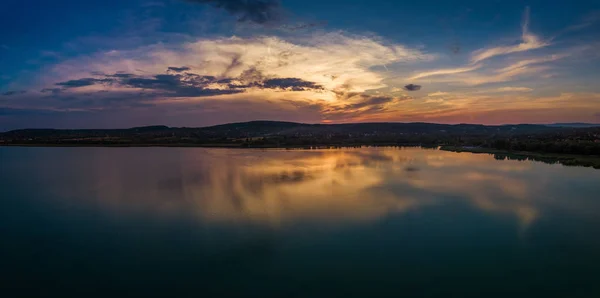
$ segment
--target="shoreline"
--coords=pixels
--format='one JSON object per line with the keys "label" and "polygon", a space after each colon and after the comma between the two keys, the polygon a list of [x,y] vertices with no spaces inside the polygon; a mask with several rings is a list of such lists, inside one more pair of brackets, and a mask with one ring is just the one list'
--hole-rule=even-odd
{"label": "shoreline", "polygon": [[64,144],[39,143],[25,144],[0,144],[0,147],[39,147],[72,148],[76,147],[89,148],[143,148],[154,147],[187,148],[209,148],[232,149],[262,149],[305,150],[334,149],[349,148],[372,147],[415,147],[435,149],[444,151],[460,153],[487,154],[493,155],[495,159],[522,160],[530,160],[553,164],[557,163],[566,166],[576,166],[591,167],[596,169],[600,169],[600,156],[592,155],[581,155],[537,152],[525,151],[514,151],[490,148],[463,146],[431,145],[413,144],[361,144],[329,145],[325,144],[317,145],[298,145],[276,146],[271,145],[257,146],[245,146],[242,144],[188,144],[184,143],[162,144]]}
{"label": "shoreline", "polygon": [[446,151],[460,153],[464,152],[476,154],[487,154],[494,155],[494,157],[498,159],[521,160],[528,160],[539,161],[547,163],[558,163],[567,166],[575,166],[592,167],[596,169],[600,169],[600,156],[592,155],[579,155],[571,154],[551,153],[524,151],[514,151],[490,148],[459,146],[441,146],[440,149]]}

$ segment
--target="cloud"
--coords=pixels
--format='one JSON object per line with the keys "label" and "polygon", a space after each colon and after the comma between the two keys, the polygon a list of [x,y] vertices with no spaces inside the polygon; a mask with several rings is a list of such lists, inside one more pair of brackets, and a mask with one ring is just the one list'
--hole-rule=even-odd
{"label": "cloud", "polygon": [[420,85],[413,84],[409,84],[404,86],[404,89],[408,91],[416,91],[420,90],[422,86]]}
{"label": "cloud", "polygon": [[496,56],[531,50],[547,46],[549,43],[540,41],[537,37],[528,31],[529,23],[529,8],[526,8],[524,15],[522,26],[522,41],[518,45],[502,47],[489,48],[472,52],[470,64],[462,67],[424,71],[413,75],[407,80],[416,80],[435,76],[442,78],[429,79],[429,82],[458,82],[462,84],[474,86],[484,84],[510,81],[514,78],[530,75],[548,70],[548,66],[539,66],[538,64],[555,61],[573,54],[557,54],[544,57],[534,58],[517,61],[504,67],[498,66],[484,68],[484,64],[479,62]]}
{"label": "cloud", "polygon": [[46,93],[57,94],[63,91],[63,89],[59,88],[45,88],[39,91],[42,93]]}
{"label": "cloud", "polygon": [[476,65],[472,66],[458,68],[446,69],[441,69],[435,70],[419,73],[409,78],[409,80],[414,80],[427,77],[439,75],[444,75],[461,73],[468,72],[478,69],[482,66],[480,65]]}
{"label": "cloud", "polygon": [[[377,66],[402,62],[408,64],[416,62],[433,60],[435,56],[411,49],[399,44],[388,43],[376,37],[349,35],[342,32],[322,33],[286,40],[278,37],[230,38],[200,39],[167,48],[160,44],[114,53],[103,53],[66,60],[57,64],[47,73],[43,73],[40,81],[49,83],[61,78],[59,82],[68,86],[89,86],[97,82],[90,80],[80,80],[88,77],[91,72],[98,74],[122,72],[148,78],[153,74],[162,74],[166,68],[168,73],[181,74],[173,69],[182,69],[173,65],[185,64],[199,76],[212,76],[219,79],[237,79],[236,84],[247,84],[258,80],[288,78],[295,78],[321,86],[325,90],[335,90],[340,89],[350,92],[359,92],[386,87],[383,75],[375,70]],[[264,78],[249,78],[258,75]]]}
{"label": "cloud", "polygon": [[437,91],[438,92],[430,93],[426,96],[431,97],[443,96],[451,94],[447,92],[443,92]]}
{"label": "cloud", "polygon": [[298,78],[277,78],[265,80],[261,87],[265,88],[276,89],[281,89],[295,91],[301,91],[312,90],[323,89],[323,87],[313,82],[309,82]]}
{"label": "cloud", "polygon": [[507,93],[523,93],[532,92],[534,89],[526,87],[517,87],[508,86],[504,87],[500,87],[491,89],[481,89],[476,91],[468,92],[464,93],[467,95],[468,94],[474,95],[475,94],[486,94]]}
{"label": "cloud", "polygon": [[4,96],[10,96],[20,94],[25,94],[26,92],[25,90],[22,90],[18,91],[11,91],[5,92],[0,95]]}
{"label": "cloud", "polygon": [[500,69],[495,72],[500,73],[504,73],[520,69],[526,66],[536,64],[555,61],[563,58],[568,56],[566,55],[550,55],[552,56],[530,59],[522,60]]}
{"label": "cloud", "polygon": [[479,85],[511,81],[519,77],[524,77],[542,73],[548,70],[550,68],[546,66],[535,66],[533,67],[525,66],[518,68],[513,68],[509,70],[501,72],[482,74],[476,74],[465,76],[458,77],[451,79],[454,81],[462,83],[462,84],[474,86]]}
{"label": "cloud", "polygon": [[185,0],[185,1],[194,3],[205,4],[224,10],[230,14],[238,17],[238,22],[249,22],[259,24],[263,24],[272,23],[281,20],[282,16],[282,12],[280,2],[277,0]]}
{"label": "cloud", "polygon": [[520,43],[516,45],[506,46],[501,46],[492,48],[482,49],[474,52],[470,60],[471,64],[474,64],[493,57],[512,53],[521,52],[542,48],[551,44],[541,40],[536,36],[529,32],[528,28],[529,24],[529,7],[526,7],[524,14],[522,26],[522,34]]}
{"label": "cloud", "polygon": [[133,88],[157,91],[159,96],[190,97],[195,97],[210,96],[222,94],[230,94],[243,92],[243,89],[230,88],[210,88],[210,84],[215,82],[215,78],[210,76],[201,76],[193,74],[179,75],[159,74],[149,78],[136,77],[132,78],[127,78],[118,82],[120,85]]}
{"label": "cloud", "polygon": [[468,85],[479,85],[488,83],[503,82],[510,81],[514,78],[529,75],[542,73],[548,70],[549,66],[539,66],[538,64],[555,61],[568,56],[562,54],[560,55],[553,55],[545,57],[521,60],[513,63],[505,67],[495,70],[491,73],[481,75],[477,74],[465,77],[459,77],[459,80]]}
{"label": "cloud", "polygon": [[181,72],[188,71],[192,69],[189,67],[168,67],[168,71]]}
{"label": "cloud", "polygon": [[[397,113],[410,97],[402,95],[375,94],[375,90],[387,87],[384,76],[378,71],[381,65],[399,63],[406,65],[417,62],[434,60],[435,56],[372,36],[352,35],[342,32],[319,33],[307,36],[275,37],[260,37],[202,38],[169,46],[158,44],[125,50],[102,52],[68,59],[55,63],[40,73],[36,80],[39,84],[32,87],[27,97],[21,99],[11,98],[13,108],[31,108],[50,107],[60,109],[80,109],[104,115],[119,110],[122,116],[128,109],[133,116],[139,114],[141,109],[175,115],[185,113],[188,120],[173,120],[188,125],[211,124],[229,121],[251,120],[259,117],[282,120],[287,119],[319,121],[324,117],[337,121],[358,121],[375,120],[387,113]],[[190,111],[201,112],[205,120],[192,116]],[[354,95],[339,97],[336,92],[343,92]],[[208,110],[217,114],[209,117]]]}
{"label": "cloud", "polygon": [[533,91],[533,89],[525,87],[503,87],[495,89],[495,91],[500,92],[529,92]]}
{"label": "cloud", "polygon": [[63,82],[59,82],[54,85],[61,86],[65,88],[76,88],[95,85],[95,84],[100,83],[109,82],[105,80],[101,80],[93,78],[83,78],[79,79],[76,79]]}
{"label": "cloud", "polygon": [[325,102],[309,103],[304,103],[309,107],[317,109],[322,116],[324,120],[331,121],[367,121],[370,119],[376,118],[383,114],[397,112],[401,109],[400,104],[413,98],[409,96],[398,96],[382,95],[348,92],[336,92],[338,102],[333,104]]}
{"label": "cloud", "polygon": [[[168,72],[172,68],[169,68],[166,74],[160,74],[140,76],[127,73],[104,74],[100,72],[93,72],[97,75],[101,75],[101,78],[85,78],[56,83],[55,85],[62,86],[66,89],[42,89],[42,93],[58,94],[70,88],[80,88],[98,85],[120,88],[133,88],[152,93],[156,96],[169,97],[203,97],[244,92],[248,89],[276,89],[288,91],[299,91],[320,90],[324,88],[316,83],[307,81],[297,78],[272,78],[264,75],[255,69],[251,68],[244,72],[238,77],[232,77],[220,78],[208,75],[201,75],[189,72],[173,74]],[[111,90],[100,90],[109,92]]]}
{"label": "cloud", "polygon": [[445,102],[445,99],[441,98],[429,98],[425,99],[424,103],[437,103],[437,104]]}
{"label": "cloud", "polygon": [[560,31],[554,36],[550,39],[553,40],[567,33],[581,30],[591,26],[600,21],[600,11],[592,11],[586,15],[581,19],[579,23],[569,26],[566,28]]}
{"label": "cloud", "polygon": [[279,27],[281,29],[285,31],[295,32],[296,31],[312,28],[317,27],[324,26],[328,23],[326,22],[317,22],[313,23],[300,23],[293,25],[289,25],[285,24]]}
{"label": "cloud", "polygon": [[134,74],[126,73],[116,73],[114,74],[106,75],[107,78],[130,78],[135,76]]}
{"label": "cloud", "polygon": [[487,68],[477,72],[471,72],[455,73],[451,76],[446,75],[444,76],[440,75],[441,78],[430,79],[429,82],[447,83],[452,82],[456,82],[461,84],[473,86],[485,84],[511,81],[516,78],[523,77],[527,77],[536,74],[543,74],[551,68],[546,65],[538,65],[543,63],[552,62],[568,56],[567,54],[556,54],[550,56],[514,61],[510,64],[506,66],[497,66],[493,68]]}
{"label": "cloud", "polygon": [[366,106],[379,105],[387,103],[392,101],[396,98],[395,97],[389,96],[369,96],[363,95],[361,96],[365,99],[363,101],[352,105],[352,107],[359,108],[365,107]]}

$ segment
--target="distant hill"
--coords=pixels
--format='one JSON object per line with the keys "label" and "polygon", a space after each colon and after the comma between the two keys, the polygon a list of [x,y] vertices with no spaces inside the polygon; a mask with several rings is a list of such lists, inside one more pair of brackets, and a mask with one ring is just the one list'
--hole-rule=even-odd
{"label": "distant hill", "polygon": [[596,127],[600,127],[600,124],[586,123],[553,123],[555,124],[550,124],[546,126],[557,127],[572,127],[577,128]]}
{"label": "distant hill", "polygon": [[396,123],[310,124],[275,121],[253,121],[194,128],[184,127],[151,126],[122,129],[31,129],[15,130],[0,134],[0,145],[41,146],[180,146],[231,147],[306,147],[323,146],[400,145],[474,147],[527,151],[595,155],[600,155],[600,127],[537,125],[522,124],[489,126],[472,124]]}
{"label": "distant hill", "polygon": [[334,134],[421,134],[433,133],[470,134],[522,133],[533,133],[551,131],[555,129],[544,125],[509,125],[489,126],[474,124],[461,124],[453,125],[445,124],[423,123],[418,122],[410,123],[385,122],[375,123],[331,124],[308,124],[289,122],[267,121],[250,121],[252,122],[235,123],[199,128],[200,131],[213,135],[220,135],[230,137],[242,137],[246,136],[255,137],[278,135],[311,135]]}
{"label": "distant hill", "polygon": [[533,125],[527,124],[490,126],[475,124],[459,124],[453,125],[415,122],[411,123],[384,122],[370,123],[334,124],[311,124],[276,121],[250,121],[195,128],[185,127],[170,127],[161,125],[129,128],[125,129],[30,129],[14,130],[0,134],[1,139],[14,138],[18,139],[29,138],[57,138],[106,137],[143,137],[156,136],[214,138],[248,138],[282,136],[306,136],[311,137],[338,135],[390,135],[425,134],[435,135],[439,134],[458,135],[498,135],[531,134],[552,132],[575,126],[551,125]]}

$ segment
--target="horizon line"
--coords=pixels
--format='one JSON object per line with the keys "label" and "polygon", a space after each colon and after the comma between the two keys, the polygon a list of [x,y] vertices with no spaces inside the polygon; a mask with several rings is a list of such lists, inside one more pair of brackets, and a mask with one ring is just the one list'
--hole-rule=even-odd
{"label": "horizon line", "polygon": [[139,128],[155,127],[178,128],[207,128],[226,125],[240,124],[258,122],[289,123],[303,125],[341,125],[364,124],[424,124],[447,125],[451,126],[464,125],[495,126],[527,125],[538,125],[542,126],[557,125],[585,125],[600,126],[600,123],[580,122],[563,122],[541,123],[516,123],[494,124],[470,123],[450,123],[428,122],[417,121],[409,122],[390,121],[360,122],[328,123],[312,123],[288,121],[272,120],[249,120],[251,121],[230,122],[226,123],[202,126],[172,126],[161,124],[135,126],[122,128],[103,128],[99,127],[93,128],[62,128],[40,127],[19,128],[6,130],[0,130],[0,133],[5,133],[13,131],[26,130],[125,130]]}

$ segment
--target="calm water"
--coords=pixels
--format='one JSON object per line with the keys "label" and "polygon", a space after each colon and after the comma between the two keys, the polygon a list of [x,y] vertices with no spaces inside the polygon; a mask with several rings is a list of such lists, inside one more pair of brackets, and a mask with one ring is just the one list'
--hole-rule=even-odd
{"label": "calm water", "polygon": [[180,148],[0,148],[0,297],[408,297],[600,297],[600,170],[523,161],[496,161],[493,156],[412,148],[372,148],[329,150],[245,150]]}

